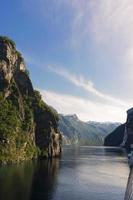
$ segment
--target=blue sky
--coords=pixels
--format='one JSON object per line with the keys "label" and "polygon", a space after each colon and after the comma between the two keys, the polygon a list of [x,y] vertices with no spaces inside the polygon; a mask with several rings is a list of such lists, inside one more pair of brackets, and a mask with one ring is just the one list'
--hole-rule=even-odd
{"label": "blue sky", "polygon": [[22,53],[29,71],[35,88],[40,90],[44,100],[49,104],[56,108],[58,112],[65,114],[71,114],[76,113],[81,120],[112,121],[124,121],[126,117],[126,110],[132,106],[133,92],[133,36],[133,4],[132,0],[55,0],[16,0],[12,1],[6,0],[1,0],[0,25],[0,34],[10,36],[16,43],[18,48]]}

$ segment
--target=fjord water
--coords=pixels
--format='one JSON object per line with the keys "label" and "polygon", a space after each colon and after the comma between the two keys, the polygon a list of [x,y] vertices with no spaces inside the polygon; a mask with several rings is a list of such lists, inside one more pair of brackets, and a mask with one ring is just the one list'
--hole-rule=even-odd
{"label": "fjord water", "polygon": [[78,147],[66,146],[64,150],[62,157],[59,159],[55,159],[47,161],[26,162],[18,165],[4,166],[0,168],[0,200],[123,200],[124,198],[129,171],[127,163],[127,159],[122,149],[116,148],[90,147]]}

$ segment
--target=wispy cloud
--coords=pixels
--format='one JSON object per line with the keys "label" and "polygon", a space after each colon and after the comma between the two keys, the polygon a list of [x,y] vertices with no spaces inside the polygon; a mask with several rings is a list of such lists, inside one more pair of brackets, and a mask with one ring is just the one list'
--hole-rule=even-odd
{"label": "wispy cloud", "polygon": [[132,16],[133,10],[133,4],[132,0],[100,0],[99,1],[93,0],[84,0],[82,1],[78,0],[74,0],[72,1],[67,1],[69,2],[69,6],[73,8],[73,12],[75,13],[73,20],[73,34],[80,33],[80,37],[85,37],[89,36],[90,31],[92,34],[92,38],[95,40],[103,42],[109,42],[109,43],[113,42],[112,40],[110,41],[111,37],[113,39],[117,39],[118,44],[120,40],[124,40],[121,42],[130,44],[131,40],[133,42],[132,36],[133,28],[132,23],[133,25],[133,20]]}
{"label": "wispy cloud", "polygon": [[[66,29],[65,40],[67,43],[69,50],[78,51],[78,55],[81,57],[80,53],[84,51],[85,53],[90,52],[92,47],[94,48],[94,58],[100,59],[101,53],[103,57],[107,55],[108,63],[106,61],[96,65],[94,71],[96,67],[101,69],[103,75],[105,66],[99,64],[110,64],[109,67],[109,72],[117,72],[116,78],[112,79],[116,81],[112,86],[119,82],[121,87],[125,86],[121,92],[116,84],[118,95],[124,96],[124,93],[129,93],[125,99],[129,99],[128,95],[132,98],[131,92],[132,94],[133,68],[133,13],[133,0],[50,0],[44,1],[42,0],[34,1],[34,13],[30,12],[32,0],[27,0],[30,2],[28,11],[29,15],[33,14],[41,20],[48,23],[55,26],[55,32],[57,35],[59,28],[63,28],[64,22],[65,21],[69,28]],[[68,113],[68,112],[78,113],[81,118],[101,120],[106,120],[107,119],[119,121],[120,115],[124,116],[126,110],[132,105],[130,101],[126,102],[118,98],[115,98],[112,93],[107,94],[101,90],[98,89],[91,80],[87,80],[82,76],[78,76],[62,68],[50,67],[51,71],[63,77],[73,84],[100,100],[101,104],[99,103],[71,96],[58,94],[53,92],[46,91],[46,93],[43,93],[46,98],[48,103],[54,106],[60,112]],[[107,79],[109,77],[109,83],[112,84],[111,78],[108,73]],[[120,76],[119,80],[117,81],[118,76]],[[125,87],[128,91],[124,91]],[[24,2],[27,6],[27,1]]]}
{"label": "wispy cloud", "polygon": [[81,120],[86,121],[92,120],[99,121],[110,121],[124,122],[126,119],[126,111],[123,107],[117,106],[111,106],[110,104],[94,103],[88,100],[86,100],[82,98],[78,98],[74,96],[64,94],[56,93],[52,91],[50,91],[40,90],[41,93],[43,98],[47,103],[55,108],[59,113],[66,114],[74,114],[76,113]]}
{"label": "wispy cloud", "polygon": [[[74,46],[76,50],[82,46],[82,47],[86,46],[90,47],[89,41],[95,45],[100,47],[105,53],[109,51],[113,56],[113,57],[119,59],[119,65],[123,75],[128,80],[129,76],[133,81],[131,74],[131,66],[133,65],[133,61],[131,52],[133,48],[133,13],[133,0],[71,0],[49,0],[45,1],[41,0],[35,1],[30,0],[26,1],[24,0],[24,10],[27,10],[28,14],[33,16],[43,21],[48,20],[50,25],[51,24],[57,25],[58,20],[62,24],[65,19],[69,28],[65,40],[67,40],[67,44],[69,47],[69,41],[71,46]],[[31,8],[31,3],[32,5],[32,11]]]}
{"label": "wispy cloud", "polygon": [[73,74],[64,68],[58,68],[50,66],[49,67],[50,70],[58,75],[63,77],[72,83],[76,86],[79,87],[84,90],[99,98],[101,98],[105,102],[107,101],[111,103],[112,102],[113,104],[120,105],[126,107],[130,106],[130,103],[129,102],[127,103],[117,98],[110,96],[109,95],[102,92],[96,89],[92,81],[90,80],[86,80],[82,75],[78,76],[77,76],[74,74]]}
{"label": "wispy cloud", "polygon": [[[87,44],[89,49],[89,41],[91,40],[96,47],[100,47],[105,55],[108,51],[109,56],[113,57],[113,58],[118,60],[119,65],[117,67],[121,72],[121,77],[126,80],[126,85],[128,82],[129,86],[133,80],[133,76],[131,75],[133,72],[133,14],[133,0],[98,0],[100,1],[94,0],[82,0],[84,1],[77,0],[73,0],[71,4],[69,1],[69,6],[73,8],[74,16],[73,20],[72,33],[72,44],[76,45],[77,50],[77,46],[81,46]],[[108,61],[111,62],[111,60]]]}

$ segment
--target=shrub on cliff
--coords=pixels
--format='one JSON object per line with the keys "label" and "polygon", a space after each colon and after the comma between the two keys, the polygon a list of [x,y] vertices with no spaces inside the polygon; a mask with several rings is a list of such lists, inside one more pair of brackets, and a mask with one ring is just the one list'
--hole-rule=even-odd
{"label": "shrub on cliff", "polygon": [[[59,155],[61,151],[61,146],[60,133],[58,130],[58,115],[56,111],[48,106],[42,99],[40,94],[38,91],[34,91],[31,80],[30,80],[28,71],[25,68],[24,62],[21,54],[16,50],[15,45],[9,38],[5,37],[0,37],[0,163],[13,163],[34,158],[38,155],[44,157],[50,157]],[[56,146],[54,145],[56,142]]]}
{"label": "shrub on cliff", "polygon": [[2,42],[9,44],[11,44],[13,48],[16,48],[16,46],[15,42],[8,37],[6,36],[0,36],[0,40],[2,40]]}
{"label": "shrub on cliff", "polygon": [[0,94],[0,163],[8,163],[17,162],[31,158],[35,156],[36,154],[36,149],[30,140],[30,139],[27,134],[26,131],[22,125],[22,121],[21,120],[18,112],[10,100],[5,100],[2,94]]}

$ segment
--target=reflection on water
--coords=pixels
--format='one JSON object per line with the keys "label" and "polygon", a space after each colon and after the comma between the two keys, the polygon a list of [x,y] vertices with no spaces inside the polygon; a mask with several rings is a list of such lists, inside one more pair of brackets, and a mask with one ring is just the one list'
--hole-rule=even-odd
{"label": "reflection on water", "polygon": [[59,160],[57,159],[53,159],[53,160],[37,162],[28,162],[18,165],[2,167],[0,169],[0,200],[20,200],[39,199],[39,200],[43,199],[47,200],[52,199],[52,195],[53,195],[56,183],[58,172],[59,164]]}
{"label": "reflection on water", "polygon": [[0,198],[1,200],[18,199],[29,199],[30,191],[32,180],[33,175],[34,171],[34,167],[29,163],[25,163],[25,164],[13,166],[8,166],[0,168]]}
{"label": "reflection on water", "polygon": [[44,161],[37,163],[36,167],[34,171],[34,174],[32,182],[31,194],[30,199],[34,200],[39,199],[39,200],[43,199],[44,200],[48,200],[52,199],[54,193],[55,193],[57,182],[58,175],[59,161],[58,159],[55,159],[45,162]]}
{"label": "reflection on water", "polygon": [[0,200],[69,200],[109,200],[123,200],[129,171],[126,157],[124,153],[121,149],[117,148],[90,147],[69,147],[69,146],[65,148],[61,159],[55,159],[47,161],[26,162],[22,164],[18,165],[10,166],[5,166],[0,168]]}

